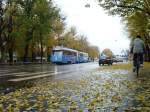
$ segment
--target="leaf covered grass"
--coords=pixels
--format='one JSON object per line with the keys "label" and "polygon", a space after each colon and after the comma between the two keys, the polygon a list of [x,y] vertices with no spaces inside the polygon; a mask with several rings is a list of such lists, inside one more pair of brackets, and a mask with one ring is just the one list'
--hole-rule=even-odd
{"label": "leaf covered grass", "polygon": [[[118,64],[113,64],[113,66],[102,66],[103,69],[116,70],[131,70],[132,66],[132,64],[130,63],[122,63]],[[100,68],[101,70],[101,67]]]}

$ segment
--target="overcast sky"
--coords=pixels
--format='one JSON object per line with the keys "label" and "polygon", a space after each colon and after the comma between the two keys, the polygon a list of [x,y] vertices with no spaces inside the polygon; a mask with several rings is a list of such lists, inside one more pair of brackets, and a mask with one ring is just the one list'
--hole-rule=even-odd
{"label": "overcast sky", "polygon": [[[129,47],[129,42],[130,42],[126,35],[122,25],[119,17],[116,17],[108,16],[100,6],[97,5],[99,4],[94,1],[96,0],[54,0],[55,2],[61,10],[61,13],[66,16],[66,20],[65,21],[67,25],[67,27],[75,26],[78,32],[78,33],[83,34],[87,36],[89,42],[93,45],[95,45],[99,47],[100,51],[101,51],[106,48],[110,48],[115,54],[120,54],[121,50],[124,49],[128,49]],[[90,3],[90,8],[86,8],[85,5],[88,3]]]}

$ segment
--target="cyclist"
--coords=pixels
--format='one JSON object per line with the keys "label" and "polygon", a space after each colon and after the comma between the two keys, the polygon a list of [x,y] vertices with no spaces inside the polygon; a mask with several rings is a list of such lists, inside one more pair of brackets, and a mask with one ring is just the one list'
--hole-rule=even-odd
{"label": "cyclist", "polygon": [[135,70],[136,63],[136,59],[138,55],[140,58],[140,66],[143,67],[144,65],[143,64],[143,60],[144,62],[143,58],[145,51],[145,46],[144,42],[141,38],[141,36],[137,35],[137,37],[133,40],[131,44],[131,48],[130,53],[133,54],[133,72],[135,72],[136,68]]}

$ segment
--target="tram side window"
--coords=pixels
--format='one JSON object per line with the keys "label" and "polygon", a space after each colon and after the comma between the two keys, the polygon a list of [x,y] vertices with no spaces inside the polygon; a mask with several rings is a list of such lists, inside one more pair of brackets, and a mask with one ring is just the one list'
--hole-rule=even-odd
{"label": "tram side window", "polygon": [[72,55],[72,53],[67,51],[63,51],[63,55]]}
{"label": "tram side window", "polygon": [[53,54],[59,56],[63,55],[62,54],[62,51],[54,51]]}
{"label": "tram side window", "polygon": [[63,55],[76,56],[77,56],[77,53],[73,52],[65,51],[63,51]]}
{"label": "tram side window", "polygon": [[72,54],[77,57],[77,53],[75,52]]}
{"label": "tram side window", "polygon": [[83,57],[84,55],[80,53],[79,56]]}

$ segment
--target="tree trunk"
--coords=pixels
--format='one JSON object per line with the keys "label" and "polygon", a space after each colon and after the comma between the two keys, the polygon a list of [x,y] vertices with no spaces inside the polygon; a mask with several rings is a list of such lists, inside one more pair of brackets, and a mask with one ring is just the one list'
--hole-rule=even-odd
{"label": "tree trunk", "polygon": [[41,51],[41,60],[40,58],[42,64],[43,62],[43,48],[42,35],[40,31],[40,39],[41,49],[40,47]]}
{"label": "tree trunk", "polygon": [[150,49],[148,45],[146,45],[146,49],[145,56],[145,61],[146,61],[150,62]]}
{"label": "tree trunk", "polygon": [[12,65],[13,63],[13,49],[11,48],[8,49],[9,57],[9,64]]}
{"label": "tree trunk", "polygon": [[43,43],[41,39],[41,63],[43,63]]}
{"label": "tree trunk", "polygon": [[13,44],[14,40],[11,35],[11,34],[13,30],[13,22],[11,14],[9,17],[8,27],[7,25],[8,30],[7,43],[9,47],[8,46],[9,60],[9,64],[12,65],[13,63],[13,46],[14,48]]}
{"label": "tree trunk", "polygon": [[35,62],[35,53],[32,49],[32,62]]}
{"label": "tree trunk", "polygon": [[51,54],[50,50],[53,50],[49,47],[47,47],[47,61],[50,62]]}
{"label": "tree trunk", "polygon": [[2,34],[2,30],[0,25],[0,47],[1,57],[0,62],[3,62],[1,63],[5,62],[5,59],[6,47],[4,44],[6,41],[6,36],[5,38],[6,34],[5,36],[3,32]]}
{"label": "tree trunk", "polygon": [[150,48],[146,49],[148,50],[148,62],[150,62]]}
{"label": "tree trunk", "polygon": [[27,62],[28,60],[28,54],[29,44],[27,44],[24,49],[25,53],[24,54],[24,60],[22,61]]}
{"label": "tree trunk", "polygon": [[2,47],[1,49],[0,53],[1,51],[1,56],[0,63],[4,63],[6,59],[5,52],[5,51]]}
{"label": "tree trunk", "polygon": [[24,56],[24,62],[25,62],[29,61],[28,57],[29,51],[29,47],[31,39],[32,40],[34,28],[31,28],[26,34],[27,39],[26,40],[26,45],[24,49],[24,53],[25,51]]}
{"label": "tree trunk", "polygon": [[35,55],[36,57],[35,52],[34,45],[32,43],[32,62],[35,62]]}

